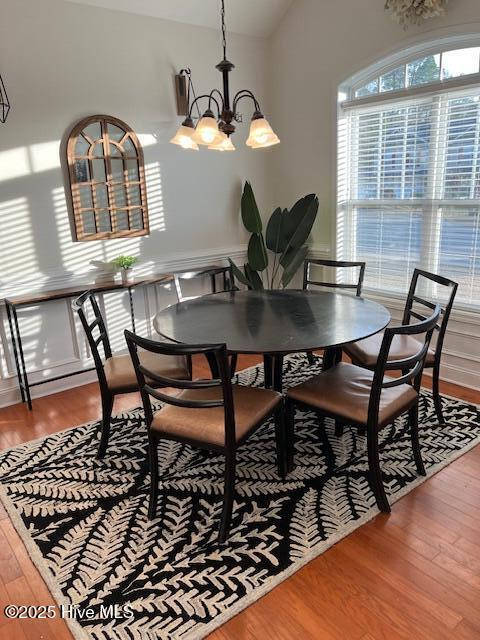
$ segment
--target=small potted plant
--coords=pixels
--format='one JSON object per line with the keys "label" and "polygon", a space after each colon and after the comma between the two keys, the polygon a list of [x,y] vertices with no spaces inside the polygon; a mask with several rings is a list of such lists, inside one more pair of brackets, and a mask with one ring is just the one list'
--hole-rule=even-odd
{"label": "small potted plant", "polygon": [[112,263],[121,271],[122,283],[125,284],[129,283],[132,279],[132,268],[134,264],[138,261],[138,257],[122,255],[116,258]]}

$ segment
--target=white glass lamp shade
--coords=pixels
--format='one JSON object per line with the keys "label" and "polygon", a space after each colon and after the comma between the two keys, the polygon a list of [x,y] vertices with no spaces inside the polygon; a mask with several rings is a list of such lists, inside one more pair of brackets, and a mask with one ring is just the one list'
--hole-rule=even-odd
{"label": "white glass lamp shade", "polygon": [[271,146],[280,142],[278,136],[276,136],[267,120],[263,117],[254,117],[251,122],[249,136],[246,142],[247,145],[253,148],[261,148]]}
{"label": "white glass lamp shade", "polygon": [[255,149],[262,148],[266,148],[280,143],[280,140],[276,134],[272,133],[265,138],[262,142],[258,142],[252,141],[247,140],[247,144],[250,148]]}
{"label": "white glass lamp shade", "polygon": [[208,149],[212,150],[223,151],[234,151],[235,149],[231,139],[224,132],[220,132],[219,140],[214,144],[208,146]]}
{"label": "white glass lamp shade", "polygon": [[177,131],[174,137],[169,141],[173,144],[180,145],[183,149],[198,150],[199,148],[197,144],[193,138],[195,131],[193,127],[182,124]]}
{"label": "white glass lamp shade", "polygon": [[219,131],[217,122],[213,116],[208,115],[204,115],[197,124],[193,138],[196,143],[207,146],[214,144],[218,141],[220,131]]}

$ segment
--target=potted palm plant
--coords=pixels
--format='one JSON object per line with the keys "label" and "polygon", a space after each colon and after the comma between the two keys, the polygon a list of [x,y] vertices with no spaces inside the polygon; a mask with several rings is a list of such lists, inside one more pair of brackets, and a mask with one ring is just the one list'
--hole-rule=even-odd
{"label": "potted palm plant", "polygon": [[314,194],[310,194],[297,201],[290,210],[278,208],[273,212],[267,224],[264,236],[262,221],[251,185],[247,180],[244,187],[241,202],[241,213],[244,226],[252,234],[248,246],[248,258],[243,267],[243,272],[229,259],[234,274],[238,281],[254,290],[286,288],[303,262],[308,252],[307,242],[318,211],[318,197]]}

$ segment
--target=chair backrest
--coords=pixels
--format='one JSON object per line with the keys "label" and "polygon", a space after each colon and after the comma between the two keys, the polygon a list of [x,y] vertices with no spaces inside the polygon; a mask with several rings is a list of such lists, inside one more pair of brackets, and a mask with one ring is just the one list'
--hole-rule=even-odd
{"label": "chair backrest", "polygon": [[[339,261],[318,259],[308,259],[304,261],[304,266],[303,289],[307,289],[311,285],[332,288],[355,290],[357,296],[361,296],[362,289],[365,271],[366,262]],[[310,274],[312,265],[337,269],[345,268],[348,269],[358,269],[358,274],[356,282],[348,283],[333,282],[313,280]]]}
{"label": "chair backrest", "polygon": [[[235,290],[235,279],[234,278],[232,266],[226,266],[224,267],[215,267],[212,269],[207,268],[203,269],[199,269],[174,273],[174,279],[177,296],[179,302],[185,299],[182,291],[181,282],[183,280],[189,280],[197,278],[209,276],[211,281],[211,287],[212,293]],[[216,278],[218,275],[222,275],[222,282],[223,288],[218,292]]]}
{"label": "chair backrest", "polygon": [[[104,320],[95,297],[91,291],[87,291],[72,301],[72,309],[78,314],[85,332],[94,360],[98,375],[104,380],[103,361],[99,349],[99,345],[102,344],[104,352],[104,358],[110,358],[112,354],[110,343]],[[88,307],[90,306],[93,312],[93,320],[89,322],[88,315]],[[94,334],[98,328],[98,335]]]}
{"label": "chair backrest", "polygon": [[[125,329],[125,337],[135,370],[144,408],[147,425],[149,429],[153,416],[151,401],[152,397],[166,404],[187,408],[198,409],[220,407],[224,407],[225,431],[225,441],[226,447],[235,443],[235,423],[232,386],[226,348],[226,344],[189,345],[160,342],[143,338]],[[215,359],[219,373],[219,379],[189,380],[183,380],[171,378],[154,372],[148,369],[141,363],[138,353],[138,348],[150,352],[167,356],[183,356],[190,357],[197,354],[202,354],[206,357],[210,356]],[[181,390],[199,390],[218,387],[222,392],[217,399],[207,400],[183,399],[174,395],[170,395],[152,387],[148,381],[153,381],[164,387],[168,387]]]}
{"label": "chair backrest", "polygon": [[[369,404],[369,422],[377,423],[381,394],[383,389],[394,387],[407,383],[411,385],[418,393],[420,388],[422,372],[432,335],[439,320],[441,312],[441,306],[436,304],[431,315],[417,323],[385,328],[384,334],[373,378]],[[423,340],[419,340],[419,348],[416,353],[402,360],[389,360],[389,354],[392,342],[395,336],[423,336]],[[402,375],[396,378],[383,379],[388,370],[402,371]]]}
{"label": "chair backrest", "polygon": [[438,304],[441,306],[441,314],[438,322],[435,328],[438,333],[435,350],[435,358],[439,359],[441,356],[444,338],[456,294],[458,287],[458,283],[439,275],[435,274],[416,268],[413,274],[407,298],[402,321],[404,325],[409,324],[413,318],[421,321],[426,319],[428,311],[422,312],[418,310],[419,306],[431,310],[435,308],[436,303],[426,299],[419,294],[418,290],[421,286],[423,282],[428,281],[437,285],[445,292],[445,296],[439,296]]}

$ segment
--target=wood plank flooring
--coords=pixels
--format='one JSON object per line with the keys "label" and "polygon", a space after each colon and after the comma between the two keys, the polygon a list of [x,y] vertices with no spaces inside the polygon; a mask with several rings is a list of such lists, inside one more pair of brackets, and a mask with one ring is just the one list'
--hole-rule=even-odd
{"label": "wood plank flooring", "polygon": [[[211,635],[209,640],[314,640],[441,640],[445,639],[480,640],[480,447],[477,447],[397,502],[389,516],[381,514],[313,561]],[[29,557],[7,514],[0,506],[0,640],[66,640],[72,637],[63,620],[14,621],[6,619],[2,611],[7,603],[54,605],[52,597]],[[0,449],[5,448],[98,418],[101,412],[100,397],[95,383],[34,400],[34,412],[29,412],[23,404],[0,409]],[[442,384],[442,392],[472,402],[480,402],[478,392],[450,384]],[[140,404],[138,393],[116,399],[115,412]],[[254,356],[239,357],[239,369],[255,364],[259,360]],[[202,361],[195,361],[195,375],[204,375],[207,369]],[[429,386],[429,378],[425,378],[425,386]]]}

